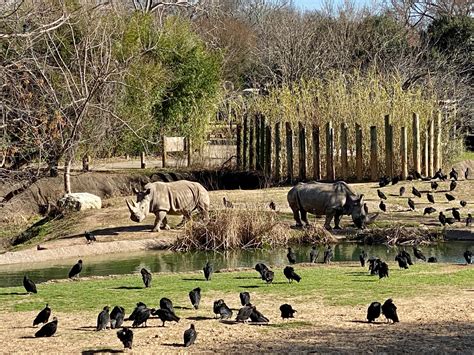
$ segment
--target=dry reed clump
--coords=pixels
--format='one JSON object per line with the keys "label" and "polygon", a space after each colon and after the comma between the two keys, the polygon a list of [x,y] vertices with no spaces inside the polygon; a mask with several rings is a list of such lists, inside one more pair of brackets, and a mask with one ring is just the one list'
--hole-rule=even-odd
{"label": "dry reed clump", "polygon": [[316,225],[312,225],[307,227],[300,231],[293,237],[292,241],[301,244],[312,244],[310,245],[319,244],[333,244],[338,242],[336,238],[328,231],[324,227]]}
{"label": "dry reed clump", "polygon": [[200,250],[221,250],[244,249],[281,246],[287,244],[289,237],[289,231],[278,219],[277,214],[273,211],[261,211],[250,209],[243,210],[235,209],[225,209],[213,211],[207,224],[200,222],[191,222],[185,227],[184,236],[179,238],[172,247],[171,249],[177,251]]}
{"label": "dry reed clump", "polygon": [[364,242],[366,244],[376,244],[399,245],[408,245],[427,244],[433,242],[439,241],[443,239],[443,235],[435,230],[405,227],[401,226],[390,228],[376,228],[368,230],[365,230],[357,235],[353,240]]}

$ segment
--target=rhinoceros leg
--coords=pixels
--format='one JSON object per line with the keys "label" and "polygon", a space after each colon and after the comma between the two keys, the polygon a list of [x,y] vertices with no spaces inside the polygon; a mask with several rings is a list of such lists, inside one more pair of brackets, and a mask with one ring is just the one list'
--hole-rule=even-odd
{"label": "rhinoceros leg", "polygon": [[337,211],[334,217],[335,221],[335,225],[334,229],[342,229],[339,224],[342,217],[342,214],[338,212]]}
{"label": "rhinoceros leg", "polygon": [[303,225],[303,224],[300,218],[300,211],[297,209],[293,209],[292,207],[293,213],[293,215],[296,222],[296,227],[302,227]]}
{"label": "rhinoceros leg", "polygon": [[331,225],[330,225],[334,215],[332,212],[327,212],[324,226],[327,230],[331,230],[332,229]]}
{"label": "rhinoceros leg", "polygon": [[164,211],[159,211],[156,215],[156,216],[153,229],[152,228],[152,232],[159,232],[162,225],[165,220],[165,223],[164,228],[166,229],[167,225],[169,230],[169,226],[166,223],[166,212]]}
{"label": "rhinoceros leg", "polygon": [[300,211],[301,216],[301,220],[307,225],[305,226],[309,226],[310,224],[307,218],[307,211],[306,211],[302,209]]}

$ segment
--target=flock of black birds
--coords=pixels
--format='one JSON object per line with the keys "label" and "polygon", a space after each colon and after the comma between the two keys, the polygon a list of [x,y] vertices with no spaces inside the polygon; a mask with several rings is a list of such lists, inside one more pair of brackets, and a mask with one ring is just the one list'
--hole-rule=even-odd
{"label": "flock of black birds", "polygon": [[[429,203],[435,204],[435,195],[438,191],[439,184],[448,180],[448,176],[440,169],[431,177],[424,177],[416,172],[412,175],[407,176],[407,180],[411,181],[415,180],[430,181],[430,191],[426,191],[426,196]],[[379,179],[379,185],[380,189],[377,190],[377,194],[380,199],[379,208],[382,212],[387,212],[386,195],[380,188],[390,185],[395,185],[401,181],[400,175],[392,178],[385,176]],[[453,217],[447,217],[441,210],[439,213],[439,222],[444,226],[453,224],[462,220],[459,207],[451,207],[445,210],[451,212]],[[449,174],[449,192],[445,189],[445,197],[448,202],[456,201],[456,197],[451,193],[457,188],[458,184],[459,173],[453,168]],[[407,201],[409,210],[413,211],[417,208],[414,198],[408,197]],[[414,185],[411,191],[413,197],[422,198],[422,192],[418,190]],[[433,206],[424,208],[423,215],[429,215],[437,211]],[[465,219],[465,226],[472,226],[472,214],[468,213]],[[401,186],[399,190],[399,197],[405,196],[406,191],[406,186]],[[459,203],[462,209],[467,206],[468,202],[460,199]],[[468,167],[464,173],[465,180],[468,180],[470,172]]]}

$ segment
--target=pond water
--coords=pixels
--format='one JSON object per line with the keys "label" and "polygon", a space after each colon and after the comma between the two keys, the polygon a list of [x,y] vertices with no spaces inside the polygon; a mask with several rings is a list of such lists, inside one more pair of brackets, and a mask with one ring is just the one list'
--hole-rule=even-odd
{"label": "pond water", "polygon": [[[82,257],[84,265],[81,276],[101,276],[115,274],[128,274],[138,272],[143,267],[154,272],[177,272],[201,270],[207,260],[211,261],[216,269],[243,267],[254,267],[256,263],[263,262],[274,267],[279,267],[287,264],[287,248],[268,250],[241,250],[222,253],[212,252],[188,252],[152,251]],[[38,283],[53,279],[61,279],[66,278],[70,269],[78,260],[70,259],[30,264],[19,264],[0,266],[0,287],[17,286],[22,285],[23,276],[27,274],[34,281]],[[369,256],[376,256],[384,260],[393,260],[400,247],[389,248],[384,245],[363,245],[352,243],[341,243],[334,246],[334,256],[333,261],[358,261],[359,253],[364,249]],[[454,263],[465,263],[463,253],[467,249],[473,250],[473,242],[450,241],[427,246],[420,247],[426,257],[435,256],[439,262]],[[293,246],[298,262],[309,262],[310,246]],[[318,263],[322,261],[324,247],[320,245]],[[412,249],[409,245],[406,250],[413,256]]]}

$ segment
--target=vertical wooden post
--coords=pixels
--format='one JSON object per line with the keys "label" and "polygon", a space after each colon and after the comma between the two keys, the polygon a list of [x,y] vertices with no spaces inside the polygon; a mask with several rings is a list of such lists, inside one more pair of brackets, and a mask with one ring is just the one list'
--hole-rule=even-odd
{"label": "vertical wooden post", "polygon": [[312,137],[313,159],[313,178],[316,182],[317,181],[321,179],[321,164],[320,141],[320,129],[318,125],[314,124],[313,123],[312,132]]}
{"label": "vertical wooden post", "polygon": [[237,135],[236,139],[236,143],[237,147],[236,146],[237,154],[237,166],[239,169],[242,168],[242,125],[239,123],[236,128],[236,135]]}
{"label": "vertical wooden post", "polygon": [[407,140],[407,134],[406,127],[401,127],[400,147],[401,157],[401,176],[402,180],[406,180],[406,179],[408,175],[408,161]]}
{"label": "vertical wooden post", "polygon": [[294,182],[293,167],[293,133],[290,122],[286,122],[285,124],[286,132],[286,150],[287,172],[287,177],[290,183]]}
{"label": "vertical wooden post", "polygon": [[260,154],[261,137],[260,128],[260,114],[256,112],[255,117],[255,122],[254,120],[255,128],[255,169],[257,170],[261,170],[261,168],[260,161],[261,163]]}
{"label": "vertical wooden post", "polygon": [[423,175],[427,177],[428,175],[429,177],[429,139],[428,128],[427,128],[424,133],[424,141],[423,160]]}
{"label": "vertical wooden post", "polygon": [[254,122],[253,122],[248,125],[250,126],[249,133],[249,152],[248,165],[250,170],[254,170],[255,168],[255,143],[254,139],[255,131],[255,126]]}
{"label": "vertical wooden post", "polygon": [[306,130],[304,124],[300,121],[298,125],[299,127],[299,179],[302,180],[306,180]]}
{"label": "vertical wooden post", "polygon": [[379,176],[377,175],[379,174],[378,169],[379,171],[378,162],[378,146],[377,127],[375,126],[371,126],[370,129],[370,151],[371,149],[370,158],[370,176],[372,181],[377,181]]}
{"label": "vertical wooden post", "polygon": [[434,119],[430,119],[428,123],[428,176],[432,177],[434,174],[434,123]]}
{"label": "vertical wooden post", "polygon": [[89,155],[87,155],[87,154],[83,156],[82,163],[82,171],[84,172],[88,172],[90,169],[90,163],[91,159]]}
{"label": "vertical wooden post", "polygon": [[413,134],[413,162],[414,166],[413,168],[417,173],[421,173],[421,151],[420,153],[421,145],[420,139],[419,124],[419,118],[418,114],[414,113],[413,114],[413,122],[412,126]]}
{"label": "vertical wooden post", "polygon": [[437,111],[436,117],[436,121],[434,139],[434,172],[438,171],[441,167],[441,159],[442,155],[441,150],[441,113]]}
{"label": "vertical wooden post", "polygon": [[266,156],[265,152],[266,142],[265,144],[266,131],[265,126],[266,128],[265,119],[265,118],[261,113],[260,118],[260,154],[259,152],[260,160],[260,171],[264,171],[265,162],[265,158]]}
{"label": "vertical wooden post", "polygon": [[271,127],[272,126],[268,125],[265,130],[265,158],[264,162],[265,172],[267,179],[271,179],[272,165],[271,156],[272,158],[272,151],[271,147],[272,143],[271,134]]}
{"label": "vertical wooden post", "polygon": [[279,182],[281,178],[281,166],[282,168],[281,159],[281,130],[280,126],[281,126],[280,122],[276,122],[275,125],[274,142],[275,140],[275,159],[274,174],[274,178],[276,182]]}
{"label": "vertical wooden post", "polygon": [[332,122],[328,122],[326,125],[326,179],[330,181],[334,181],[335,179],[334,160],[334,131],[332,126]]}
{"label": "vertical wooden post", "polygon": [[192,152],[193,152],[191,144],[191,138],[189,137],[187,137],[185,142],[186,142],[187,161],[187,167],[188,167],[192,166]]}
{"label": "vertical wooden post", "polygon": [[357,180],[361,181],[363,178],[363,156],[362,129],[360,125],[356,123],[356,176]]}
{"label": "vertical wooden post", "polygon": [[385,175],[389,177],[393,177],[394,176],[393,171],[393,134],[391,122],[390,115],[385,115],[384,119],[385,125]]}
{"label": "vertical wooden post", "polygon": [[243,169],[247,170],[249,165],[248,162],[248,117],[247,113],[245,113],[243,119],[243,144],[242,153]]}
{"label": "vertical wooden post", "polygon": [[[141,169],[145,169],[146,168],[145,153],[143,150],[141,153],[140,159],[141,157]],[[163,151],[163,155],[167,154],[166,153],[164,149]]]}
{"label": "vertical wooden post", "polygon": [[347,179],[348,173],[348,166],[347,145],[347,124],[345,123],[341,123],[340,128],[341,132],[340,132],[341,154],[341,176],[344,180]]}

